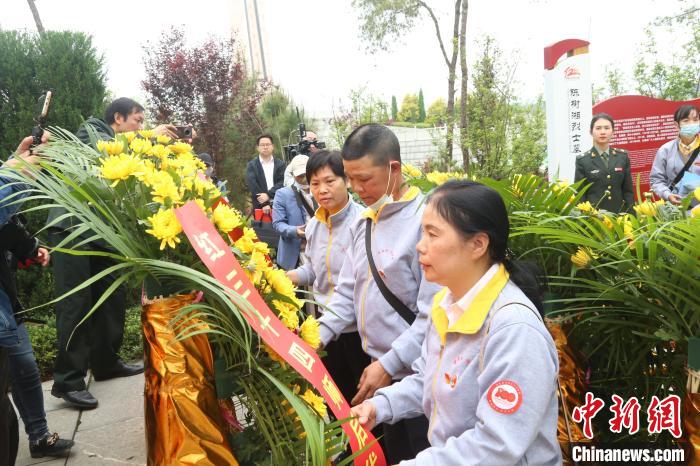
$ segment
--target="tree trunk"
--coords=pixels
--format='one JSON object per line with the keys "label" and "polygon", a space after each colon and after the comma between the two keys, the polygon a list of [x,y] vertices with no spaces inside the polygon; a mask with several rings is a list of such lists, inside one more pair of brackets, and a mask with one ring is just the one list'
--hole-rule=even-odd
{"label": "tree trunk", "polygon": [[460,120],[460,146],[462,153],[463,166],[465,173],[469,173],[470,169],[469,146],[467,137],[468,133],[467,99],[468,91],[467,87],[468,81],[467,55],[466,50],[466,29],[468,14],[468,0],[462,0],[461,17],[461,27],[459,41],[461,75]]}
{"label": "tree trunk", "polygon": [[37,29],[40,34],[43,34],[45,31],[42,23],[40,18],[38,10],[35,4],[34,0],[27,0],[29,6],[35,21]]}
{"label": "tree trunk", "polygon": [[455,1],[455,12],[452,43],[453,47],[451,60],[448,64],[448,70],[449,74],[448,79],[447,123],[446,134],[446,145],[445,156],[440,168],[443,170],[448,170],[452,160],[453,151],[454,128],[456,119],[454,103],[456,75],[456,67],[459,50],[457,46],[459,36],[460,18],[462,0]]}

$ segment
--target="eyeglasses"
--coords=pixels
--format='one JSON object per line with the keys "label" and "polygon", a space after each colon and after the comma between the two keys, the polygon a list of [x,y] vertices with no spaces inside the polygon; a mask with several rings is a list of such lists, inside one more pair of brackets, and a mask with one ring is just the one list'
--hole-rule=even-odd
{"label": "eyeglasses", "polygon": [[257,146],[259,147],[268,147],[273,146],[273,144],[267,143],[262,143]]}

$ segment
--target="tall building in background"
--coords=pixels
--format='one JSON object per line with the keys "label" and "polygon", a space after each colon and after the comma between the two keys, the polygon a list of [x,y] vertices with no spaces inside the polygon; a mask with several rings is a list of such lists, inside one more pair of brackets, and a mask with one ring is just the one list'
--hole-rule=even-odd
{"label": "tall building in background", "polygon": [[251,74],[255,77],[266,79],[270,78],[270,72],[267,53],[268,51],[265,27],[263,19],[262,4],[262,0],[236,0],[234,3],[234,11],[233,26],[237,31],[239,39],[243,45],[246,58]]}

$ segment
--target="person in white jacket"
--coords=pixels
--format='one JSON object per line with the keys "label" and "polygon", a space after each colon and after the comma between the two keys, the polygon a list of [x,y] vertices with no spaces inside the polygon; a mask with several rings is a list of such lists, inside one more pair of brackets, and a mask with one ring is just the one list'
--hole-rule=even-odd
{"label": "person in white jacket", "polygon": [[541,318],[541,291],[534,268],[513,260],[507,247],[509,224],[504,202],[496,191],[484,185],[469,181],[450,181],[435,190],[428,200],[422,219],[422,237],[417,247],[426,279],[445,286],[435,297],[421,356],[413,366],[415,373],[394,385],[378,390],[372,398],[353,408],[353,413],[367,429],[379,422],[393,423],[403,419],[425,414],[429,419],[428,439],[431,446],[421,452],[413,459],[400,462],[401,466],[500,465],[561,465],[561,454],[557,438],[558,403],[557,398],[558,357],[554,343]]}

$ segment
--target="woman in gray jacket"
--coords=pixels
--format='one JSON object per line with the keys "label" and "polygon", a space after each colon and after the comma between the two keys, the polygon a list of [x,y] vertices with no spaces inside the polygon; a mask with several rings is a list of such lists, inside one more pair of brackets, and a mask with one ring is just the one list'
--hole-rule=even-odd
{"label": "woman in gray jacket", "polygon": [[374,397],[352,409],[361,424],[369,428],[380,422],[394,423],[402,419],[424,414],[429,418],[428,439],[432,445],[411,460],[402,461],[400,465],[435,466],[561,464],[561,453],[557,438],[558,403],[557,398],[558,357],[554,343],[541,318],[542,303],[536,271],[512,260],[508,249],[509,221],[503,200],[495,190],[472,181],[451,181],[437,188],[428,199],[422,220],[423,235],[417,247],[426,279],[446,287],[435,298],[421,356],[413,366],[414,374],[391,386],[378,390]]}
{"label": "woman in gray jacket", "polygon": [[[352,241],[350,228],[359,218],[363,208],[353,200],[349,193],[341,155],[338,151],[321,150],[313,154],[309,159],[306,166],[306,175],[311,192],[319,207],[305,229],[306,243],[303,265],[286,273],[296,285],[313,287],[314,298],[317,303],[325,306],[330,300],[342,266]],[[361,341],[357,329],[344,333],[335,341],[326,346],[323,361],[344,396],[349,400],[355,396],[358,383],[364,369],[370,362],[369,358],[362,349]]]}
{"label": "woman in gray jacket", "polygon": [[[689,161],[693,154],[700,145],[700,111],[697,107],[690,105],[681,105],[674,114],[674,120],[679,132],[678,138],[672,140],[666,143],[657,151],[650,175],[650,184],[651,188],[657,196],[676,205],[681,204],[683,198],[676,188],[674,181]],[[686,171],[700,176],[700,157],[696,156],[695,160],[691,162]]]}

